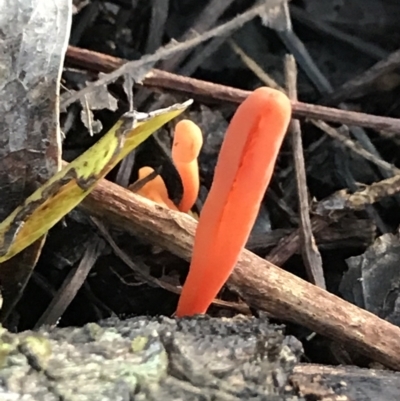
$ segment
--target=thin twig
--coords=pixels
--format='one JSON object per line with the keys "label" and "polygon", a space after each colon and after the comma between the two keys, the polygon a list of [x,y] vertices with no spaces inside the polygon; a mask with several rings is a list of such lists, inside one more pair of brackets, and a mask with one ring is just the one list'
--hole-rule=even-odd
{"label": "thin twig", "polygon": [[361,156],[365,159],[378,166],[383,169],[385,169],[392,174],[400,174],[400,170],[393,165],[385,161],[378,158],[366,150],[357,143],[352,140],[339,132],[338,130],[330,126],[324,122],[319,120],[311,120],[311,123],[318,127],[331,137],[337,140],[345,146],[350,149],[355,153]]}
{"label": "thin twig", "polygon": [[288,31],[277,32],[281,40],[287,48],[294,56],[297,62],[301,68],[320,93],[328,93],[331,88],[329,81],[327,79],[322,73],[318,67],[314,62],[311,56],[307,50],[304,44],[294,32],[290,30],[286,30]]}
{"label": "thin twig", "polygon": [[258,78],[262,82],[266,85],[272,88],[285,92],[285,90],[254,60],[249,56],[246,53],[234,40],[230,39],[228,43],[236,54],[240,57],[242,61]]}
{"label": "thin twig", "polygon": [[[299,38],[293,31],[288,30],[277,33],[286,46],[294,55],[299,65],[315,86],[322,95],[333,92],[333,88],[331,84],[314,61],[303,42]],[[375,155],[376,158],[383,160],[378,151],[371,141],[369,137],[363,129],[359,127],[349,127],[350,131],[360,144],[364,148],[369,152]],[[388,228],[376,209],[371,205],[365,210],[376,223],[383,232],[387,232]],[[356,180],[348,167],[345,171],[346,184],[351,190],[355,190],[356,186]],[[380,169],[381,175],[386,178],[392,175],[384,169]],[[338,108],[345,110],[349,110],[348,105],[341,103]],[[344,153],[345,158],[342,164],[346,165],[350,162]],[[398,202],[400,206],[400,198]]]}
{"label": "thin twig", "polygon": [[148,35],[146,45],[146,52],[149,53],[155,52],[162,44],[162,41],[165,29],[165,25],[168,17],[169,5],[169,0],[157,1],[159,0],[151,0],[151,17],[148,31]]}
{"label": "thin twig", "polygon": [[[301,229],[296,229],[296,230],[282,238],[278,243],[265,257],[266,260],[278,266],[282,266],[291,256],[297,253],[301,246]],[[311,224],[311,228],[314,235],[316,235],[320,232],[328,227],[333,221],[327,216],[323,219],[318,216],[312,218]]]}
{"label": "thin twig", "polygon": [[[208,99],[210,101],[223,101],[235,104],[240,104],[251,93],[248,91],[179,75],[156,69],[152,69],[143,79],[143,85],[155,88],[178,92],[192,97],[196,96]],[[351,126],[357,126],[379,130],[384,130],[400,135],[400,119],[379,116],[351,111],[304,103],[296,101],[292,103],[294,117],[299,118],[319,119],[335,123],[345,124]],[[125,61],[115,57],[87,50],[69,46],[67,52],[67,60],[75,65],[97,71],[106,72],[114,71],[124,65]]]}
{"label": "thin twig", "polygon": [[[297,188],[299,200],[300,224],[300,238],[302,243],[301,248],[304,262],[307,272],[309,280],[320,287],[326,290],[326,286],[322,264],[322,259],[315,241],[311,224],[306,175],[305,163],[303,150],[301,129],[299,120],[294,119],[291,123],[292,144]],[[291,56],[286,56],[285,63],[285,70],[288,93],[291,100],[297,100],[297,72],[295,59]]]}

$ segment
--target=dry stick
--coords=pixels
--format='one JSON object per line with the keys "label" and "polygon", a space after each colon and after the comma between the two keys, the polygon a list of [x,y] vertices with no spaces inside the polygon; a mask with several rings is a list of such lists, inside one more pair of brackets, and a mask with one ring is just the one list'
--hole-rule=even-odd
{"label": "dry stick", "polygon": [[[303,149],[301,128],[299,120],[295,119],[291,122],[291,127],[293,154],[295,171],[297,188],[299,200],[300,222],[300,237],[302,244],[301,248],[304,262],[309,280],[320,287],[326,290],[326,286],[322,264],[322,259],[315,241],[311,224],[306,175],[305,163]],[[294,57],[290,55],[285,58],[285,69],[287,88],[290,100],[297,101],[297,74],[296,63]]]}
{"label": "dry stick", "polygon": [[[322,95],[324,94],[333,92],[333,88],[329,81],[320,70],[316,64],[303,43],[293,31],[288,30],[283,32],[278,32],[278,34],[286,46],[295,56],[297,61],[308,77],[313,83]],[[363,129],[359,127],[350,127],[351,132],[361,145],[363,147],[378,158],[383,159]],[[372,210],[368,213],[379,222],[380,218],[377,212]],[[348,183],[352,186],[354,186],[354,178],[348,173]],[[349,110],[349,108],[346,104],[342,103],[338,107],[344,110]],[[381,174],[387,179],[389,175],[385,169],[381,170]]]}
{"label": "dry stick", "polygon": [[[246,53],[232,38],[228,42],[232,49],[241,59],[246,66],[248,68],[259,78],[261,82],[265,83],[265,85],[283,92],[286,92],[262,67],[253,59],[249,56]],[[296,100],[298,99],[293,99]]]}
{"label": "dry stick", "polygon": [[[200,96],[208,98],[209,100],[226,101],[236,104],[240,104],[251,93],[248,91],[179,75],[155,69],[152,69],[143,80],[143,85],[150,87],[180,92],[190,96]],[[400,132],[400,119],[379,116],[332,108],[299,102],[293,102],[292,106],[294,115],[297,118],[302,117],[315,119],[319,119],[331,122],[364,127],[379,130],[384,130],[399,134]],[[109,72],[119,68],[126,63],[124,60],[92,51],[69,46],[67,52],[67,60],[78,66],[88,68],[92,70],[104,72]]]}
{"label": "dry stick", "polygon": [[[314,86],[318,89],[321,94],[329,93],[333,93],[333,88],[329,81],[321,71],[312,58],[303,42],[299,38],[291,29],[286,31],[278,32],[279,36],[288,49],[294,54],[297,61],[309,79],[313,82]],[[364,130],[359,127],[349,127],[352,134],[365,149],[372,153],[378,158],[382,159],[379,153]],[[382,232],[388,231],[387,225],[383,221],[377,210],[376,210],[370,205],[366,210],[371,219],[373,219]],[[354,178],[349,169],[345,169],[345,179],[347,184],[352,191],[356,190],[356,184]],[[349,107],[345,104],[341,103],[338,108],[345,110],[349,110]],[[387,171],[381,168],[381,173],[385,178],[389,177]],[[344,162],[346,163],[347,158]]]}
{"label": "dry stick", "polygon": [[[300,249],[301,245],[301,229],[296,229],[290,234],[282,238],[278,243],[265,257],[265,259],[274,264],[281,266],[294,254]],[[311,222],[311,229],[314,234],[317,234],[328,227],[333,221],[327,215],[324,219],[318,216],[314,216]]]}
{"label": "dry stick", "polygon": [[320,93],[326,93],[330,91],[331,87],[329,82],[322,72],[314,62],[305,45],[296,34],[292,29],[277,33],[282,42],[290,53],[293,54],[296,60],[300,67],[304,72],[309,80]]}
{"label": "dry stick", "polygon": [[[248,251],[244,251],[228,283],[229,287],[235,291],[251,306],[302,325],[316,332],[329,337],[353,348],[377,361],[394,369],[400,369],[400,328],[329,293],[324,290],[297,277],[260,258]],[[156,244],[187,260],[191,258],[196,221],[188,215],[163,208],[110,182],[102,179],[91,194],[83,201],[82,206],[93,215],[106,219],[110,223],[137,235],[151,243]]]}
{"label": "dry stick", "polygon": [[333,138],[337,140],[345,146],[352,150],[355,153],[379,167],[386,170],[394,175],[400,174],[400,170],[393,165],[389,163],[384,160],[378,158],[373,154],[369,152],[358,143],[354,141],[342,134],[336,129],[330,126],[324,122],[320,120],[311,120],[311,123],[320,129]]}
{"label": "dry stick", "polygon": [[150,53],[154,52],[162,45],[162,41],[164,33],[165,25],[168,17],[169,7],[169,0],[165,0],[161,2],[157,0],[151,0],[151,17],[149,26],[147,39],[146,46],[146,53]]}
{"label": "dry stick", "polygon": [[182,75],[189,76],[193,75],[196,70],[204,63],[204,61],[209,59],[213,54],[217,52],[220,47],[225,43],[227,39],[226,35],[212,38],[209,42],[198,49],[191,55],[190,59],[179,68],[176,72]]}
{"label": "dry stick", "polygon": [[[192,48],[186,51],[180,52],[173,57],[159,63],[159,68],[163,70],[178,72],[184,75],[190,76],[209,55],[202,53],[211,51],[211,53],[217,50],[220,45],[216,47],[215,44],[219,43],[223,39],[222,44],[225,39],[225,35],[212,38],[206,44],[197,46],[194,51]],[[230,5],[233,0],[226,0],[222,2],[219,0],[213,0],[206,5],[190,27],[178,38],[175,38],[171,43],[180,42],[184,42],[202,34],[215,25],[220,16]],[[139,91],[136,95],[137,104],[142,104],[150,97],[149,92]],[[189,53],[190,55],[189,66],[187,63],[185,66],[178,69],[179,66]],[[155,104],[152,105],[154,108]]]}
{"label": "dry stick", "polygon": [[147,284],[152,287],[159,287],[174,293],[181,294],[177,287],[171,284],[158,279],[154,277],[147,273],[145,269],[141,269],[131,260],[130,256],[125,253],[117,244],[112,237],[107,227],[103,224],[101,220],[95,217],[91,217],[92,221],[99,231],[100,233],[110,246],[113,250],[116,256],[122,260],[132,271],[136,279],[141,281]]}

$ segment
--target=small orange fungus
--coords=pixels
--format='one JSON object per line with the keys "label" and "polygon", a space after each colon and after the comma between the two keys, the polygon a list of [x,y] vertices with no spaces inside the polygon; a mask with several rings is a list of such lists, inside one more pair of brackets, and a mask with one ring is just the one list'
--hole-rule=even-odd
{"label": "small orange fungus", "polygon": [[[174,204],[169,198],[168,192],[164,181],[160,175],[157,175],[156,177],[143,185],[136,193],[160,205],[173,210],[179,210]],[[139,169],[138,176],[138,181],[142,180],[147,177],[154,172],[154,169],[146,166]]]}
{"label": "small orange fungus", "polygon": [[177,170],[181,178],[183,187],[183,195],[179,205],[179,210],[186,213],[192,208],[198,196],[199,188],[199,170],[197,158],[198,158],[203,142],[203,137],[200,128],[193,122],[189,120],[182,120],[176,124],[172,149],[172,159]]}

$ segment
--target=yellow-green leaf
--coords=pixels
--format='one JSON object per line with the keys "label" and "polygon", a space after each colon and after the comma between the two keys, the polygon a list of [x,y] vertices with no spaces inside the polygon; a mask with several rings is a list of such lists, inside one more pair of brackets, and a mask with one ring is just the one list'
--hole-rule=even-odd
{"label": "yellow-green leaf", "polygon": [[128,112],[95,144],[79,157],[55,175],[29,197],[0,224],[0,263],[9,259],[27,247],[44,234],[84,199],[94,187],[98,181],[102,178],[119,162],[135,148],[163,125],[179,115],[190,105],[191,101],[148,113]]}

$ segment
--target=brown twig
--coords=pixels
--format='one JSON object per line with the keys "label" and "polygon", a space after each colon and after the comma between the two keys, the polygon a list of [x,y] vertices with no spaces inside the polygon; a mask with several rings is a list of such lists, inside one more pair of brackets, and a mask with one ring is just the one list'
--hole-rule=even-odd
{"label": "brown twig", "polygon": [[[300,123],[298,119],[293,119],[291,125],[291,130],[293,154],[298,196],[299,200],[300,226],[300,230],[301,248],[304,262],[309,280],[320,287],[326,290],[326,286],[322,264],[322,259],[317,246],[315,240],[312,230],[308,193],[305,164]],[[295,59],[291,55],[286,57],[285,64],[285,71],[288,93],[291,100],[297,100],[297,72]]]}
{"label": "brown twig", "polygon": [[[315,61],[305,45],[292,29],[277,33],[287,48],[294,56],[299,65],[320,93],[321,95],[333,92],[333,87],[329,80],[324,74]],[[379,159],[383,159],[364,129],[358,126],[350,126],[349,130],[363,148],[374,155]],[[387,232],[388,229],[378,211],[371,205],[365,209],[370,218],[374,220],[379,228],[383,232]],[[347,186],[354,191],[356,188],[356,181],[350,169],[345,169],[345,178]],[[338,108],[344,110],[349,111],[349,106],[343,103],[339,103]],[[387,178],[391,175],[384,169],[380,169],[383,176]],[[348,157],[345,155],[343,163],[345,165],[349,163]]]}
{"label": "brown twig", "polygon": [[[249,305],[305,326],[314,331],[339,341],[394,369],[400,369],[400,328],[325,291],[287,272],[247,251],[244,251],[228,283],[229,287],[240,295]],[[82,204],[87,211],[137,235],[151,243],[156,244],[187,260],[191,258],[196,221],[188,215],[163,208],[106,180],[102,180]]]}
{"label": "brown twig", "polygon": [[[179,75],[155,69],[152,69],[143,80],[143,85],[155,88],[180,92],[189,96],[198,96],[205,97],[210,100],[224,101],[236,104],[241,103],[251,92],[239,89]],[[292,106],[295,118],[306,118],[319,119],[332,122],[358,126],[391,132],[400,133],[400,119],[372,115],[299,102],[293,102]],[[110,72],[122,66],[125,62],[124,60],[111,56],[87,50],[69,46],[67,52],[67,61],[75,65],[93,70],[99,72]]]}
{"label": "brown twig", "polygon": [[327,124],[323,121],[319,120],[311,120],[311,123],[336,140],[351,150],[355,153],[379,167],[386,170],[391,174],[395,175],[400,173],[400,169],[397,168],[393,165],[377,157],[373,154],[368,151],[359,144],[351,139],[340,133],[340,131],[334,128]]}
{"label": "brown twig", "polygon": [[[265,257],[266,260],[279,266],[281,266],[293,255],[300,249],[301,242],[300,235],[300,229],[296,229],[290,234],[282,238],[279,242]],[[323,230],[327,228],[332,222],[327,216],[325,219],[319,218],[320,217],[315,215],[311,221],[311,228],[314,235],[316,235]]]}

